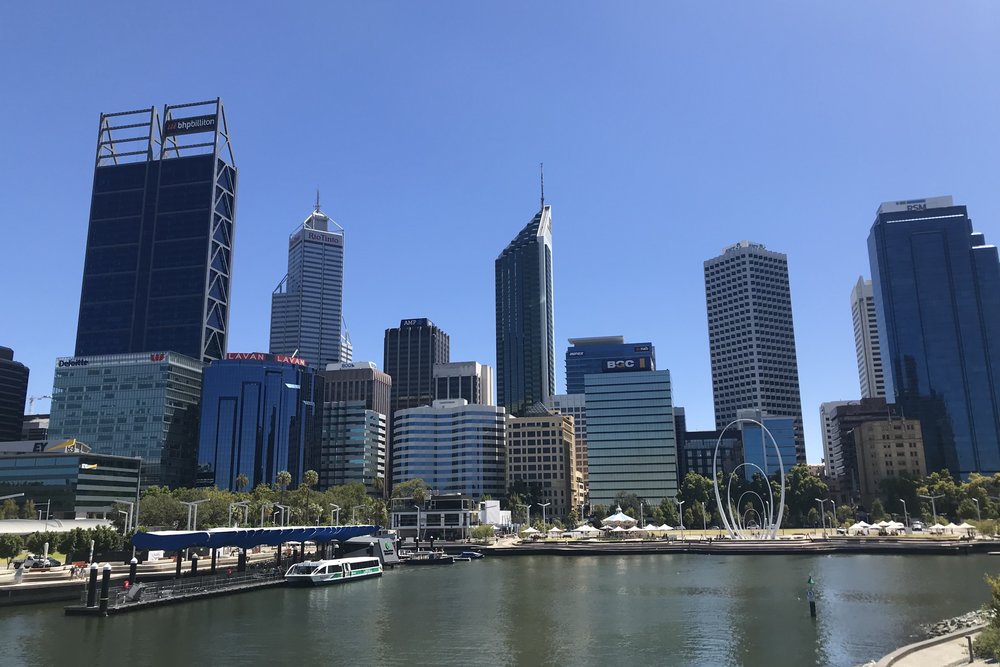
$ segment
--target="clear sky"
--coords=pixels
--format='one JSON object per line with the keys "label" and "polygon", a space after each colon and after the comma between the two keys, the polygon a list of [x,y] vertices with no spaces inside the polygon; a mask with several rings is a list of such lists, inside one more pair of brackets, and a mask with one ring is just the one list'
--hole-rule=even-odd
{"label": "clear sky", "polygon": [[452,359],[495,363],[493,259],[538,210],[538,163],[544,161],[546,201],[553,206],[557,373],[562,391],[566,338],[615,334],[656,343],[658,367],[671,370],[677,404],[686,407],[690,429],[714,427],[702,262],[744,238],[788,254],[809,462],[821,459],[818,404],[859,396],[848,294],[859,275],[869,276],[866,238],[879,202],[952,193],[991,243],[1000,240],[1000,132],[1000,2],[904,2],[860,3],[744,2],[266,3],[12,3],[0,23],[0,147],[0,342],[31,368],[29,395],[50,394],[55,357],[73,354],[99,113],[222,97],[240,172],[229,350],[267,351],[271,292],[285,273],[287,236],[308,214],[319,186],[324,210],[346,228],[345,312],[357,359],[382,362],[383,331],[404,318],[429,317],[451,335]]}

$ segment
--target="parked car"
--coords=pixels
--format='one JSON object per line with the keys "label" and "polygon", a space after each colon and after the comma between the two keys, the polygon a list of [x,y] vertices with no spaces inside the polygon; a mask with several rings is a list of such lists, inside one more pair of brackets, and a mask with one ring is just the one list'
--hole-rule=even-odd
{"label": "parked car", "polygon": [[63,564],[59,561],[51,557],[44,558],[40,556],[29,554],[24,560],[13,560],[14,567],[22,566],[26,569],[38,569],[54,567],[58,567]]}
{"label": "parked car", "polygon": [[912,530],[916,532],[922,532],[924,527],[922,522],[920,521],[914,521],[911,526]]}

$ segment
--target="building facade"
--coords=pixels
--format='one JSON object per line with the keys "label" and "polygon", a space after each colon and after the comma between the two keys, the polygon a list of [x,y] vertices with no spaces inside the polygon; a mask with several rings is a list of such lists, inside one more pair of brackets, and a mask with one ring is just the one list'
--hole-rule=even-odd
{"label": "building facade", "polygon": [[573,416],[574,429],[574,444],[575,452],[574,459],[577,470],[582,481],[582,497],[581,502],[588,503],[589,493],[589,469],[587,449],[587,428],[586,401],[585,394],[571,394],[553,395],[550,399],[548,407],[556,413]]}
{"label": "building facade", "polygon": [[569,339],[570,346],[566,353],[566,394],[584,394],[584,375],[591,373],[601,373],[608,363],[623,364],[631,364],[635,370],[655,370],[655,348],[650,342],[636,343],[625,343],[623,336],[609,336],[605,337],[575,338]]}
{"label": "building facade", "polygon": [[485,495],[500,497],[506,496],[506,413],[503,407],[467,404],[463,399],[434,401],[433,405],[400,410],[394,416],[392,468],[396,484],[421,478],[436,495],[458,493],[478,499]]}
{"label": "building facade", "polygon": [[312,368],[323,369],[327,364],[352,361],[342,327],[345,237],[343,228],[321,211],[317,202],[316,209],[288,239],[288,271],[272,294],[272,302],[269,350],[273,354],[295,355],[306,360]]}
{"label": "building facade", "polygon": [[318,469],[320,490],[343,484],[358,482],[364,485],[367,493],[374,497],[384,496],[385,484],[387,423],[385,414],[367,408],[364,402],[360,401],[336,401],[323,403],[319,462]]}
{"label": "building facade", "polygon": [[522,482],[531,490],[531,495],[543,503],[549,503],[546,514],[551,518],[566,517],[573,508],[579,510],[583,499],[582,493],[583,479],[576,467],[573,416],[561,414],[534,414],[529,416],[509,418],[507,426],[507,486]]}
{"label": "building facade", "polygon": [[0,346],[0,441],[14,441],[20,439],[23,423],[29,373],[29,369],[21,363],[14,361],[13,349]]}
{"label": "building facade", "polygon": [[650,504],[658,504],[665,498],[672,498],[678,491],[677,458],[670,378],[668,370],[645,372],[623,372],[609,370],[603,373],[585,375],[590,503],[611,507],[618,492],[634,493]]}
{"label": "building facade", "polygon": [[745,479],[752,480],[754,475],[759,473],[769,478],[779,474],[783,468],[787,475],[796,463],[796,436],[794,418],[788,417],[772,416],[757,410],[741,410],[738,414],[739,419],[751,419],[758,423],[740,422],[739,427],[744,466],[742,470]]}
{"label": "building facade", "polygon": [[478,513],[478,502],[470,496],[459,494],[439,495],[435,494],[418,504],[413,497],[393,498],[390,507],[390,521],[391,529],[396,531],[401,539],[415,539],[420,541],[435,540],[466,540],[470,538],[472,528],[476,523]]}
{"label": "building facade", "polygon": [[[214,362],[204,370],[198,455],[198,483],[212,485],[225,490],[251,490],[261,483],[274,484],[280,471],[289,471],[293,487],[302,482],[304,470],[314,467],[318,451],[316,400],[316,372],[301,358],[260,353],[228,353],[225,359]],[[242,488],[238,480],[242,474],[247,484]]]}
{"label": "building facade", "polygon": [[829,426],[824,428],[825,450],[828,474],[831,479],[840,480],[839,486],[847,500],[857,499],[860,493],[860,463],[856,457],[856,438],[857,428],[867,422],[880,421],[900,416],[898,407],[887,403],[884,398],[869,398],[856,401],[825,403],[820,406],[824,422]]}
{"label": "building facade", "polygon": [[537,403],[545,404],[550,396],[555,394],[555,359],[552,269],[552,228],[551,207],[543,204],[541,209],[495,260],[497,379],[498,403],[514,415],[523,415],[527,408]]}
{"label": "building facade", "polygon": [[855,429],[855,443],[861,501],[866,507],[881,494],[880,484],[885,479],[906,475],[913,479],[923,478],[928,473],[924,458],[924,444],[919,420],[896,419],[864,422]]}
{"label": "building facade", "polygon": [[722,255],[704,262],[704,270],[715,411],[716,429],[724,429],[743,408],[761,410],[773,416],[789,416],[795,420],[796,444],[795,463],[806,463],[798,372],[787,259],[786,255],[766,249],[762,244],[742,241],[725,249]]}
{"label": "building facade", "polygon": [[955,206],[951,196],[883,203],[879,208],[868,239],[869,255],[883,360],[889,371],[885,375],[886,399],[899,406],[906,418],[920,418],[928,471],[946,469],[965,478],[974,471],[989,475],[1000,471],[1000,263],[995,245],[987,245],[983,234],[974,232],[965,206]]}
{"label": "building facade", "polygon": [[392,379],[389,374],[379,370],[375,362],[357,361],[328,364],[325,370],[320,373],[323,393],[321,402],[361,402],[367,410],[372,410],[388,417],[391,413],[391,401]]}
{"label": "building facade", "polygon": [[203,365],[201,361],[173,352],[145,353],[58,358],[56,364],[49,430],[49,439],[60,440],[74,439],[87,443],[94,453],[142,459],[142,487],[153,485],[188,485],[197,459],[198,429]]}
{"label": "building facade", "polygon": [[851,297],[852,316],[856,348],[860,388],[862,398],[885,397],[884,372],[879,339],[874,294],[871,280],[860,277],[852,290]]}
{"label": "building facade", "polygon": [[24,416],[21,436],[21,440],[28,441],[28,440],[35,441],[48,440],[50,414],[34,414]]}
{"label": "building facade", "polygon": [[[713,480],[713,457],[717,457],[717,469],[725,475],[731,473],[743,460],[742,430],[734,427],[723,434],[719,431],[688,431],[683,435],[682,444],[678,445],[678,453],[680,472],[678,477],[682,480],[689,471]],[[717,444],[718,452],[716,456]]]}
{"label": "building facade", "polygon": [[435,364],[433,369],[434,387],[434,400],[443,400],[459,398],[464,399],[471,404],[494,405],[493,384],[493,371],[490,366],[476,362],[452,362],[444,364]]}
{"label": "building facade", "polygon": [[[390,328],[385,331],[383,367],[392,380],[388,415],[389,421],[389,460],[393,461],[394,431],[395,425],[393,415],[400,410],[431,405],[434,400],[435,389],[433,371],[435,365],[450,362],[450,336],[426,318],[401,320],[399,328]],[[394,470],[390,465],[388,485],[390,492],[394,479]]]}
{"label": "building facade", "polygon": [[115,518],[118,507],[114,503],[134,504],[138,501],[140,481],[140,459],[134,458],[95,454],[87,446],[72,440],[66,441],[37,441],[0,442],[0,489],[4,495],[23,493],[25,500],[32,500],[36,509],[48,512],[49,519]]}
{"label": "building facade", "polygon": [[164,107],[162,121],[157,109],[101,115],[77,333],[75,357],[170,350],[203,362],[223,358],[227,343],[237,177],[222,100],[208,102]]}

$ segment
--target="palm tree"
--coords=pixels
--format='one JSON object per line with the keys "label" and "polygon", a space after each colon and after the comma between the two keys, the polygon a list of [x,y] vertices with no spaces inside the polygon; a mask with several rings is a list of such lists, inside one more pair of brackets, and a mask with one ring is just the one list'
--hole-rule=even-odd
{"label": "palm tree", "polygon": [[241,472],[236,478],[235,482],[238,491],[241,492],[246,489],[249,484],[248,478],[245,474]]}
{"label": "palm tree", "polygon": [[276,483],[280,491],[281,504],[285,506],[285,492],[289,484],[291,484],[292,479],[291,474],[287,471],[283,470],[278,472],[276,476]]}
{"label": "palm tree", "polygon": [[311,488],[318,484],[319,479],[318,474],[315,470],[311,470],[304,471],[302,485],[305,489],[305,503],[304,512],[306,524],[310,521],[309,513],[310,509],[311,493]]}

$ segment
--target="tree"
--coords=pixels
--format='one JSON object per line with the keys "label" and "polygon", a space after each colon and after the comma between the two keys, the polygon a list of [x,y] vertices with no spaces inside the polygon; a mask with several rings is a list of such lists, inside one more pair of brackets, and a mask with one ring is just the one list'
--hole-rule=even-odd
{"label": "tree", "polygon": [[236,484],[237,490],[241,492],[246,489],[249,485],[249,479],[245,474],[241,472],[236,478],[235,482]]}
{"label": "tree", "polygon": [[18,510],[17,503],[12,499],[4,500],[1,508],[0,506],[0,518],[5,519],[14,519],[18,518]]}
{"label": "tree", "polygon": [[422,505],[426,497],[427,485],[421,478],[410,480],[394,485],[391,498],[403,498],[412,497],[415,503]]}
{"label": "tree", "polygon": [[677,505],[672,498],[666,498],[661,501],[659,508],[663,518],[663,522],[671,526],[676,527],[681,523],[677,509]]}
{"label": "tree", "polygon": [[124,538],[110,527],[106,526],[98,526],[92,530],[92,538],[95,542],[95,553],[104,553],[118,551],[122,549],[124,544]]}
{"label": "tree", "polygon": [[163,529],[174,530],[186,527],[180,524],[187,519],[187,509],[165,486],[149,486],[142,494],[139,507],[143,526],[153,529]]}
{"label": "tree", "polygon": [[34,501],[30,499],[27,499],[22,506],[18,516],[23,519],[37,519],[37,512]]}
{"label": "tree", "polygon": [[608,515],[608,508],[605,506],[600,504],[596,504],[591,506],[591,511],[594,521],[598,523],[602,522]]}
{"label": "tree", "polygon": [[292,480],[291,474],[287,471],[283,470],[277,473],[276,478],[276,483],[280,491],[280,500],[282,505],[286,505],[285,498],[285,493]]}
{"label": "tree", "polygon": [[808,525],[813,526],[818,526],[820,521],[820,516],[818,511],[815,507],[811,507],[806,514],[805,518]]}
{"label": "tree", "polygon": [[986,604],[988,622],[986,628],[979,634],[973,646],[974,653],[979,657],[996,660],[1000,659],[1000,577],[992,577],[986,574],[985,579],[991,590],[991,600]]}
{"label": "tree", "polygon": [[817,498],[825,498],[828,494],[828,488],[825,482],[811,472],[807,465],[801,464],[793,466],[786,478],[786,502],[790,509],[789,523],[794,526],[801,526],[804,519],[811,524],[815,523],[808,520],[809,511],[815,508]]}
{"label": "tree", "polygon": [[885,519],[885,510],[881,500],[877,498],[872,501],[870,512],[871,521],[880,521]]}
{"label": "tree", "polygon": [[91,537],[91,531],[79,528],[75,528],[62,534],[59,545],[59,549],[62,553],[66,554],[68,559],[75,555],[82,554],[89,554],[89,548]]}
{"label": "tree", "polygon": [[0,558],[6,558],[8,569],[12,559],[19,555],[24,548],[24,544],[20,535],[4,533],[0,535]]}
{"label": "tree", "polygon": [[490,524],[482,524],[473,528],[471,532],[472,539],[485,540],[495,537],[495,528]]}
{"label": "tree", "polygon": [[619,491],[616,495],[614,501],[615,505],[620,507],[622,512],[634,518],[638,521],[640,516],[640,505],[644,502],[637,494],[629,492]]}
{"label": "tree", "polygon": [[580,522],[580,518],[578,513],[575,509],[571,509],[567,516],[567,524],[573,528],[577,527]]}
{"label": "tree", "polygon": [[32,553],[40,555],[44,552],[46,543],[48,543],[50,552],[55,552],[60,543],[60,538],[59,534],[50,532],[37,532],[29,535],[25,540],[25,546]]}
{"label": "tree", "polygon": [[978,518],[976,505],[968,498],[964,498],[960,503],[958,509],[958,517],[964,520],[967,519],[971,520]]}

